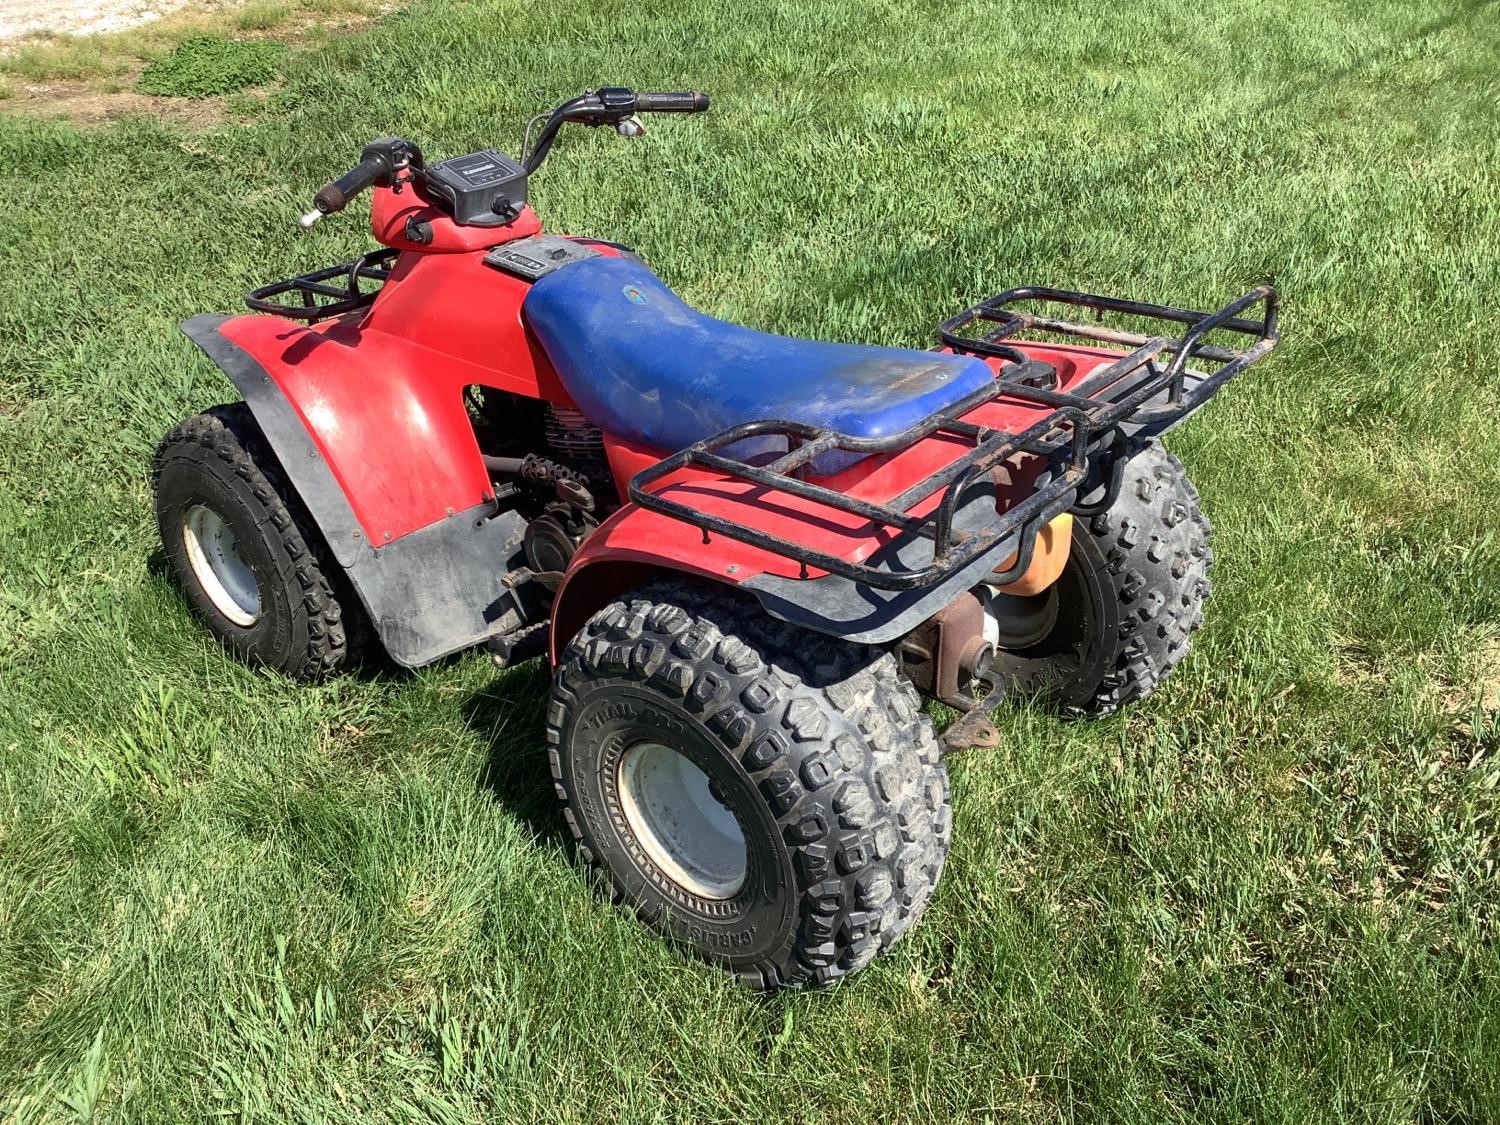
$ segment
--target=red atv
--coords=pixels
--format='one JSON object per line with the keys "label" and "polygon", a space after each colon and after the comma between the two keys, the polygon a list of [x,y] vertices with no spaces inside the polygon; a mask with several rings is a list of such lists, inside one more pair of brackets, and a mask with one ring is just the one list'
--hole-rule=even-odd
{"label": "red atv", "polygon": [[[1005,291],[944,323],[932,352],[790,339],[722,322],[684,304],[631,250],[605,241],[543,233],[526,188],[566,121],[639,133],[638,113],[704,111],[704,95],[602,88],[554,109],[519,162],[493,150],[428,163],[410,140],[375,140],[352,170],[317,193],[305,226],[373,187],[372,231],[385,250],[250,292],[251,316],[194,316],[183,329],[224,371],[245,399],[187,419],[164,438],[155,460],[156,509],[166,554],[192,605],[230,650],[299,678],[333,674],[377,649],[409,668],[482,644],[502,668],[544,654],[556,670],[547,723],[554,783],[584,855],[648,923],[759,988],[827,982],[861,967],[901,937],[929,899],[948,852],[951,818],[943,749],[995,742],[986,714],[1006,692],[1042,695],[1067,712],[1099,715],[1148,694],[1184,656],[1208,591],[1209,527],[1182,466],[1156,440],[1276,344],[1277,295],[1261,286],[1209,313],[1038,287]],[[940,740],[923,709],[923,695],[960,712]],[[1071,307],[1096,314],[1089,325],[1066,319]]]}

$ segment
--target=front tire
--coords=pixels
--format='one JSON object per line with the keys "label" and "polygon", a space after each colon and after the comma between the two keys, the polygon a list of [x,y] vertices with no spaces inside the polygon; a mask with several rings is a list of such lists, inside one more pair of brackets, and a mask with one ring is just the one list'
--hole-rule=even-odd
{"label": "front tire", "polygon": [[323,678],[357,661],[368,647],[367,621],[354,593],[266,443],[246,404],[219,406],[183,421],[165,436],[157,449],[153,469],[156,515],[166,560],[195,611],[224,646],[248,661],[273,667],[298,680]]}
{"label": "front tire", "polygon": [[933,891],[948,851],[951,821],[947,775],[931,724],[889,652],[814,635],[768,617],[757,606],[726,590],[656,581],[606,606],[572,639],[556,672],[548,725],[553,775],[567,822],[602,881],[652,928],[759,989],[827,983],[857,970],[894,943],[917,918]]}
{"label": "front tire", "polygon": [[1126,465],[1119,495],[1105,512],[1074,520],[1069,562],[1053,587],[1034,598],[1015,599],[1019,616],[1051,621],[1043,636],[1022,648],[999,652],[994,665],[1009,693],[1040,696],[1070,715],[1103,716],[1150,694],[1187,655],[1192,633],[1202,625],[1204,603],[1210,592],[1211,528],[1181,461],[1153,440]]}

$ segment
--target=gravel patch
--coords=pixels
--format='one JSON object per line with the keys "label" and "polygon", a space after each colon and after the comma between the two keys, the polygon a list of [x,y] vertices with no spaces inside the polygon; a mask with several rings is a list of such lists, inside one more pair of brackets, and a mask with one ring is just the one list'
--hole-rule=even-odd
{"label": "gravel patch", "polygon": [[20,38],[31,32],[48,31],[72,34],[88,34],[117,31],[149,22],[188,6],[192,0],[0,0],[0,44]]}

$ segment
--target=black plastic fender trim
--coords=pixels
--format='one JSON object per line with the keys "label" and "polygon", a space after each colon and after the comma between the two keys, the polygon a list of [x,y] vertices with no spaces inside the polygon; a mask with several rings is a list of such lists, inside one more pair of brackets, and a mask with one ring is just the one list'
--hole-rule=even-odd
{"label": "black plastic fender trim", "polygon": [[[746,580],[740,587],[753,594],[769,614],[796,625],[857,643],[884,644],[901,638],[982,580],[1017,551],[1022,537],[1020,528],[933,585],[899,590],[880,589],[837,574],[801,579],[762,574]],[[995,496],[993,485],[974,487],[955,514],[954,527],[960,530],[973,529],[994,518]],[[914,570],[931,562],[933,543],[925,539],[908,539],[895,548],[891,566]]]}
{"label": "black plastic fender trim", "polygon": [[221,335],[218,329],[231,317],[218,314],[200,314],[183,322],[180,329],[222,370],[242,396],[287,475],[322,532],[337,561],[347,569],[369,548],[348,500],[293,407],[260,362],[238,345]]}
{"label": "black plastic fender trim", "polygon": [[407,667],[416,667],[514,631],[526,623],[516,601],[515,592],[502,584],[507,573],[525,564],[522,542],[527,520],[514,511],[493,512],[493,505],[485,504],[459,512],[368,552],[347,569],[351,580],[370,612],[380,639],[394,660]]}
{"label": "black plastic fender trim", "polygon": [[524,562],[521,544],[526,521],[513,511],[496,514],[491,503],[461,511],[377,548],[368,542],[343,491],[293,407],[261,363],[218,331],[229,316],[205,313],[182,322],[182,331],[222,370],[242,396],[289,479],[363,603],[387,652],[401,666],[417,667],[517,628],[522,623],[512,592],[501,583],[505,573]]}

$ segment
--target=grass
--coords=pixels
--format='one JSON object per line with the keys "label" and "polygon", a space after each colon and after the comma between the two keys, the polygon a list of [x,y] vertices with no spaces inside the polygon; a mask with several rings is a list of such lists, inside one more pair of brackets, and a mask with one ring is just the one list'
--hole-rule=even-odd
{"label": "grass", "polygon": [[142,73],[137,87],[144,92],[165,96],[202,97],[228,93],[267,83],[276,78],[282,45],[271,41],[237,41],[209,35],[195,35],[183,40],[168,54],[150,63]]}
{"label": "grass", "polygon": [[[1500,13],[1494,4],[1148,0],[1140,5],[806,2],[604,7],[423,2],[289,59],[275,113],[200,134],[141,118],[100,130],[0,116],[11,250],[0,267],[0,1120],[559,1121],[1500,1121],[1497,834],[1500,806],[1500,345],[1489,321],[1500,276]],[[1283,349],[1173,438],[1217,526],[1216,594],[1194,655],[1151,701],[1109,721],[1069,724],[1025,706],[999,713],[1004,747],[955,760],[956,846],[927,918],[891,956],[829,993],[759,998],[672,954],[588,891],[554,812],[540,744],[546,673],[532,666],[497,676],[478,654],[412,674],[301,688],[233,664],[206,639],[156,568],[146,466],[155,439],[180,417],[232,394],[174,326],[198,310],[231,309],[252,284],[346,257],[369,243],[353,217],[299,237],[292,221],[313,191],[378,133],[413,135],[434,156],[514,141],[524,116],[583,86],[611,81],[713,92],[708,116],[659,120],[639,143],[581,130],[565,137],[532,189],[552,227],[633,243],[686,297],[724,315],[787,332],[921,346],[938,318],[1006,285],[1037,281],[1202,306],[1269,278],[1286,294]]]}

